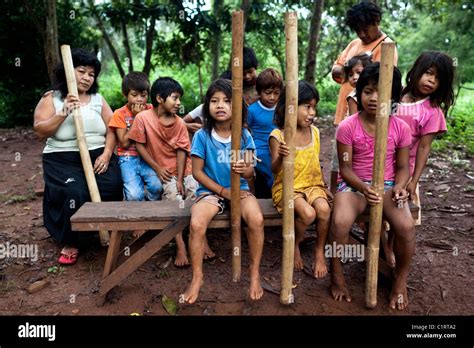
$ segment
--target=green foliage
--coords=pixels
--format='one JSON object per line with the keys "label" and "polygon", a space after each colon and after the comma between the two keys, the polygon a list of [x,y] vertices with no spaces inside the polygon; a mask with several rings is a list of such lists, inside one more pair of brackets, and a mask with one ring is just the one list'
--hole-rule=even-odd
{"label": "green foliage", "polygon": [[433,149],[436,151],[442,151],[448,148],[457,148],[462,149],[469,155],[474,155],[474,91],[472,90],[474,87],[474,83],[466,87],[471,89],[462,89],[455,105],[449,116],[447,118],[447,126],[448,130],[446,134],[433,142]]}
{"label": "green foliage", "polygon": [[[32,124],[34,109],[43,92],[51,88],[51,84],[48,77],[43,47],[43,42],[33,19],[27,11],[24,4],[9,0],[0,2],[0,12],[2,16],[0,23],[0,72],[2,78],[0,82],[0,127],[9,127]],[[74,47],[84,47],[91,50],[97,46],[97,35],[88,23],[89,20],[79,2],[63,1],[57,3],[58,32],[59,44],[67,43]],[[39,23],[44,24],[44,1],[30,1],[29,4]]]}
{"label": "green foliage", "polygon": [[340,85],[333,82],[331,78],[327,77],[327,78],[316,83],[316,86],[320,96],[320,101],[317,107],[319,116],[333,115],[335,113],[339,92]]}
{"label": "green foliage", "polygon": [[101,73],[98,80],[99,82],[99,92],[104,98],[107,102],[113,111],[125,105],[127,102],[126,98],[122,95],[121,88],[122,79],[115,69],[112,71],[105,71]]}

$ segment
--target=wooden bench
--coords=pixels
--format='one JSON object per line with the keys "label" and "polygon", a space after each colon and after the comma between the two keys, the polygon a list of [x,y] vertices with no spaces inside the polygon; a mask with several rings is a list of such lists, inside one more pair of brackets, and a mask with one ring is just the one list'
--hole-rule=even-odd
{"label": "wooden bench", "polygon": [[[71,217],[72,231],[93,231],[106,230],[111,232],[111,237],[106,258],[97,304],[102,306],[105,301],[108,292],[118,285],[175,237],[177,233],[189,226],[191,201],[185,201],[181,203],[176,201],[130,202],[103,202],[97,203],[87,202]],[[122,232],[134,230],[162,230],[154,237],[117,267],[117,259],[119,255]],[[259,203],[262,210],[266,227],[282,226],[282,217],[273,206],[271,199],[260,199]],[[230,211],[226,210],[222,215],[216,215],[211,222],[209,228],[230,228]],[[369,208],[357,218],[357,222],[367,222],[369,217]],[[382,272],[386,273],[388,266],[381,261],[379,265]],[[411,211],[413,215],[417,213],[418,207],[411,205]],[[364,242],[359,236],[353,236],[358,242]]]}

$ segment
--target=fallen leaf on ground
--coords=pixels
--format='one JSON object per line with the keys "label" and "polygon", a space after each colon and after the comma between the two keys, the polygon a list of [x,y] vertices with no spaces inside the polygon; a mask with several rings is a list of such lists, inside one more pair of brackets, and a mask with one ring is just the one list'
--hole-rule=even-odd
{"label": "fallen leaf on ground", "polygon": [[175,301],[165,295],[163,295],[161,299],[161,302],[164,308],[168,313],[172,315],[176,315],[177,313],[177,305]]}

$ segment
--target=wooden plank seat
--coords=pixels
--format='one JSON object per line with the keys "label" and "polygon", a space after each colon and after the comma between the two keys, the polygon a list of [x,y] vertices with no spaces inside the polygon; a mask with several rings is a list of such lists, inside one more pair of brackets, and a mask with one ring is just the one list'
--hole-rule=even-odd
{"label": "wooden plank seat", "polygon": [[[184,229],[189,226],[191,201],[178,202],[174,201],[164,201],[142,202],[124,201],[120,202],[102,202],[98,203],[86,202],[71,218],[72,231],[93,231],[106,230],[111,232],[111,237],[106,258],[97,304],[102,306],[105,301],[108,292],[123,281],[129,275],[137,269]],[[116,264],[120,249],[121,238],[124,231],[134,231],[137,230],[162,230],[159,233],[117,267]],[[260,199],[259,203],[263,214],[266,227],[282,226],[282,217],[273,206],[271,199]],[[230,211],[226,210],[223,214],[217,215],[212,221],[209,228],[230,228]],[[357,222],[369,222],[369,208],[357,218]],[[419,207],[410,205],[412,215],[416,215]],[[359,237],[354,236],[355,240],[363,242]],[[381,270],[385,270],[382,264]]]}

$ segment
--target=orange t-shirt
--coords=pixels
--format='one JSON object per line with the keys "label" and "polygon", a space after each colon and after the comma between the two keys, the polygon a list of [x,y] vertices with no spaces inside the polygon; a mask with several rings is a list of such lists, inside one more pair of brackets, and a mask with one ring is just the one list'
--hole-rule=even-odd
{"label": "orange t-shirt", "polygon": [[188,132],[184,121],[179,117],[175,115],[175,122],[168,126],[163,125],[153,109],[140,112],[135,118],[134,122],[130,131],[129,138],[138,143],[145,144],[145,148],[153,159],[159,166],[169,170],[173,176],[177,176],[177,149],[185,150],[187,154],[184,176],[192,174],[190,153],[191,147]]}
{"label": "orange t-shirt", "polygon": [[[334,63],[333,68],[336,66],[343,67],[346,62],[351,58],[359,54],[366,52],[372,52],[372,60],[375,62],[379,62],[381,58],[381,41],[386,42],[393,42],[387,35],[382,32],[382,34],[380,38],[368,44],[365,44],[358,38],[349,43],[349,44],[342,52]],[[336,126],[346,117],[348,106],[346,98],[353,89],[347,81],[341,85],[338,98],[334,122]],[[398,56],[397,50],[395,46],[394,59],[394,65],[397,66]]]}
{"label": "orange t-shirt", "polygon": [[[111,119],[108,126],[114,130],[115,132],[115,128],[117,128],[129,130],[133,124],[135,117],[128,107],[128,104],[114,111],[113,117]],[[117,151],[118,156],[139,156],[134,143],[127,148],[122,148],[119,143]],[[146,104],[146,108],[147,110],[152,108],[152,104]]]}

